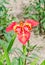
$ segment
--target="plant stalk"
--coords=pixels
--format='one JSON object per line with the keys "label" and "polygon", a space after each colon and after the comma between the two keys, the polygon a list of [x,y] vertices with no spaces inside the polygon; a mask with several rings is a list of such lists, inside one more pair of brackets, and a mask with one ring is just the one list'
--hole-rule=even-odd
{"label": "plant stalk", "polygon": [[[26,47],[27,46],[23,45],[23,52],[26,57],[27,53]],[[23,65],[26,65],[26,58],[24,58]]]}
{"label": "plant stalk", "polygon": [[[41,27],[41,22],[40,24],[41,19],[40,14],[41,14],[39,9],[39,34],[41,35],[42,32]],[[41,7],[40,3],[40,0],[39,0],[39,4]]]}
{"label": "plant stalk", "polygon": [[28,48],[30,45],[30,43],[28,39]]}

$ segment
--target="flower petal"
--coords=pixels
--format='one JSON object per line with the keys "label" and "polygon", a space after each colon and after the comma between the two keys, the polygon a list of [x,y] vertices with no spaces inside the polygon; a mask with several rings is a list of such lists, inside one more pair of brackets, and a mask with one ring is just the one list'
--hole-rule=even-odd
{"label": "flower petal", "polygon": [[29,32],[32,28],[32,25],[28,23],[24,23],[24,27],[23,27],[25,31]]}
{"label": "flower petal", "polygon": [[6,32],[11,32],[9,31],[13,30],[13,28],[16,24],[16,22],[12,22],[6,29]]}
{"label": "flower petal", "polygon": [[16,33],[20,34],[22,31],[22,30],[19,24],[16,24],[13,28]]}
{"label": "flower petal", "polygon": [[19,42],[20,41],[24,46],[29,39],[30,37],[30,32],[25,32],[18,35]]}
{"label": "flower petal", "polygon": [[24,21],[30,23],[34,28],[36,26],[40,23],[36,21],[31,19],[28,19]]}

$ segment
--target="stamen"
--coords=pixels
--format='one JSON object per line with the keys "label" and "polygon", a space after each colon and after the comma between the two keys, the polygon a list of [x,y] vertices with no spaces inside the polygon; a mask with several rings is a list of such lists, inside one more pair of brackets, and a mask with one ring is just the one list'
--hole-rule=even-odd
{"label": "stamen", "polygon": [[24,22],[22,21],[20,21],[20,26],[23,27]]}

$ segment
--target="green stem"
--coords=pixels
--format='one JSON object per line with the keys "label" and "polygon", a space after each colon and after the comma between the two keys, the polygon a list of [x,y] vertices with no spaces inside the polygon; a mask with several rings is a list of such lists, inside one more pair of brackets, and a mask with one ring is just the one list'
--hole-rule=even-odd
{"label": "green stem", "polygon": [[27,46],[23,45],[23,52],[25,56],[27,53],[26,47]]}
{"label": "green stem", "polygon": [[[23,45],[23,52],[26,57],[27,53],[26,47],[27,46]],[[26,59],[24,57],[24,60],[23,65],[26,65]]]}
{"label": "green stem", "polygon": [[28,48],[30,45],[30,43],[28,39]]}
{"label": "green stem", "polygon": [[[41,15],[40,17],[41,14],[39,9],[39,34],[41,35],[42,32],[41,27],[41,21],[40,23],[41,19]],[[39,4],[41,7],[40,0],[39,0]]]}
{"label": "green stem", "polygon": [[7,65],[11,65],[11,64],[8,53],[6,48],[4,46],[4,54],[6,59]]}

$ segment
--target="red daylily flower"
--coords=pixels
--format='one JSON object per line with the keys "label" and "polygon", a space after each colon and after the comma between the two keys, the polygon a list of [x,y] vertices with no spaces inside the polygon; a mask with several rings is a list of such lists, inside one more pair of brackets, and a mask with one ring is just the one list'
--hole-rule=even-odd
{"label": "red daylily flower", "polygon": [[19,24],[15,22],[13,22],[6,28],[6,32],[10,32],[11,30],[15,30],[13,31],[17,33],[17,36],[20,42],[25,45],[28,40],[29,40],[30,36],[30,32],[32,29],[32,27],[36,26],[40,23],[36,21],[31,19],[27,19],[27,21],[26,19],[24,23],[22,20]]}

